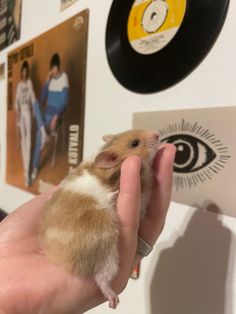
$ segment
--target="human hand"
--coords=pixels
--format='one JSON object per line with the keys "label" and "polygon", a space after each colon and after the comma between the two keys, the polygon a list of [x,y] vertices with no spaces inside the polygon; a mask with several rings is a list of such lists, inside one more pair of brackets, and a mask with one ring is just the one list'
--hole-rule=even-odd
{"label": "human hand", "polygon": [[52,133],[56,128],[57,120],[58,120],[58,116],[56,115],[54,115],[52,119],[50,125],[50,129]]}
{"label": "human hand", "polygon": [[[1,282],[0,289],[0,310],[10,314],[17,314],[42,313],[46,314],[75,313],[80,314],[105,301],[103,296],[93,280],[73,277],[62,269],[50,263],[45,257],[39,245],[37,237],[38,222],[41,208],[46,201],[52,196],[52,191],[37,197],[22,206],[0,223],[0,252],[1,256],[0,263]],[[172,182],[172,173],[175,148],[167,143],[159,152],[154,162],[155,176],[155,183],[153,189],[152,202],[145,219],[139,227],[140,177],[140,161],[138,157],[130,157],[122,164],[120,190],[117,204],[120,223],[120,238],[119,242],[120,262],[119,272],[113,283],[114,290],[119,293],[125,288],[134,264],[140,258],[136,256],[137,238],[137,233],[153,246],[164,225],[167,210],[169,206]]]}
{"label": "human hand", "polygon": [[[135,247],[135,253],[131,267],[131,271],[136,266],[141,259],[141,257],[136,254],[138,235],[149,244],[153,246],[164,228],[165,221],[171,198],[173,173],[173,166],[176,150],[175,146],[171,144],[162,144],[153,164],[154,176],[154,182],[150,205],[145,215],[145,219],[140,220],[140,216],[137,210],[138,205],[137,200],[139,201],[139,192],[135,191],[138,187],[139,181],[137,177],[132,179],[126,177],[130,170],[129,169],[130,165],[123,164],[124,170],[124,180],[126,180],[127,188],[127,194],[133,197],[135,199],[127,201],[126,206],[118,206],[118,212],[121,208],[119,215],[124,221],[126,227],[129,223],[131,224],[129,230],[133,228],[132,239],[130,234],[124,239],[123,243],[129,243],[127,246],[127,251],[125,256],[129,256],[130,248]],[[123,208],[130,208],[127,212]],[[123,182],[121,176],[121,188]],[[134,204],[131,208],[129,204]],[[129,183],[133,181],[133,184]],[[135,206],[136,201],[136,208]]]}
{"label": "human hand", "polygon": [[53,71],[51,69],[48,73],[48,75],[46,79],[46,81],[50,81],[51,80],[53,75]]}

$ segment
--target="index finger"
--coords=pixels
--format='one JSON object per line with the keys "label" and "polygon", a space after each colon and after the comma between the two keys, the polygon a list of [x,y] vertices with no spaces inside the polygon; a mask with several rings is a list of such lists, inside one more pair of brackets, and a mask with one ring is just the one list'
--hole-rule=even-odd
{"label": "index finger", "polygon": [[154,219],[165,217],[170,203],[172,189],[173,173],[173,166],[176,150],[175,146],[171,144],[164,144],[161,148],[155,159],[154,164],[154,174],[155,172],[154,182],[151,205],[147,213],[147,216]]}

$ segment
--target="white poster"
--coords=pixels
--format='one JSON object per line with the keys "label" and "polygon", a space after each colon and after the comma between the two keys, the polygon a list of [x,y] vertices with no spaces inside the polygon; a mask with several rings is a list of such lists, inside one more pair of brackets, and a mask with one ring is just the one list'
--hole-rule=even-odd
{"label": "white poster", "polygon": [[177,150],[174,166],[174,172],[173,201],[195,206],[203,207],[209,206],[213,204],[217,211],[236,217],[236,195],[235,191],[236,187],[236,107],[222,107],[224,108],[199,109],[137,113],[134,114],[133,123],[134,128],[152,129],[158,131],[161,137],[161,141],[165,143],[171,143],[175,145]]}

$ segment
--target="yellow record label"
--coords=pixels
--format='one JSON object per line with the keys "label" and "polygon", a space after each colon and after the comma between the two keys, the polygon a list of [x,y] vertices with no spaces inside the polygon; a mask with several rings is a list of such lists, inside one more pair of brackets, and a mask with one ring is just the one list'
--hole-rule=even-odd
{"label": "yellow record label", "polygon": [[145,55],[156,53],[162,49],[171,41],[178,31],[183,21],[186,10],[186,0],[135,0],[129,15],[127,29],[129,42],[134,50],[139,53]]}

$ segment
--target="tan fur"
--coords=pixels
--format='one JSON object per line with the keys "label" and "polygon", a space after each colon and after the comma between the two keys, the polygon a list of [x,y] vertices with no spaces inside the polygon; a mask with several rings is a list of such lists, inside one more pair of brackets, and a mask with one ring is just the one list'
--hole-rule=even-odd
{"label": "tan fur", "polygon": [[[118,159],[118,164],[114,168],[105,170],[98,168],[93,164],[89,167],[90,171],[98,176],[104,184],[107,184],[115,189],[119,188],[120,169],[122,164],[125,159],[131,156],[135,155],[139,156],[144,164],[148,160],[153,153],[153,158],[157,152],[159,144],[159,142],[157,146],[155,140],[157,139],[153,139],[153,131],[147,131],[136,129],[138,130],[131,130],[121,133],[122,134],[104,136],[106,140],[106,144],[102,147],[101,151],[108,151],[117,155]],[[141,191],[144,192],[152,186],[152,180],[147,181],[147,174],[144,166],[141,173]],[[134,138],[141,140],[141,144],[139,147],[132,149],[128,147],[128,143],[130,143]]]}
{"label": "tan fur", "polygon": [[[135,130],[131,130],[115,135],[110,142],[108,142],[104,145],[102,150],[106,150],[107,149],[112,152],[118,154],[120,162],[121,162],[125,159],[130,156],[136,155],[138,156],[143,160],[144,160],[148,157],[150,153],[148,149],[147,150],[147,145],[152,144],[153,142],[151,138],[153,131]],[[128,149],[128,148],[127,144],[135,138],[141,140],[142,144],[141,146],[136,148],[137,149]]]}
{"label": "tan fur", "polygon": [[[63,267],[67,270],[75,275],[90,276],[94,276],[104,264],[106,258],[117,242],[118,232],[113,232],[117,230],[117,223],[116,216],[111,214],[110,210],[106,209],[94,210],[96,203],[90,198],[74,193],[63,192],[59,190],[54,195],[51,202],[43,209],[42,217],[40,225],[40,235],[43,242],[46,254],[54,263]],[[58,236],[48,237],[47,231],[52,228],[58,231]],[[75,235],[71,238],[60,237],[61,230]]]}
{"label": "tan fur", "polygon": [[[117,249],[119,231],[118,218],[116,212],[116,199],[119,186],[121,165],[126,158],[135,155],[139,156],[142,162],[141,181],[141,192],[142,216],[146,215],[145,211],[149,203],[153,179],[151,166],[159,145],[158,135],[154,132],[141,130],[132,130],[116,135],[104,136],[106,143],[94,160],[82,163],[73,174],[68,175],[54,194],[44,207],[41,216],[39,230],[39,238],[46,255],[53,262],[75,275],[95,278],[97,283],[112,307],[116,307],[119,299],[110,286],[111,281],[117,273],[119,264],[118,247]],[[135,140],[141,141],[136,148],[130,144]],[[80,194],[80,187],[84,193]],[[101,191],[107,193],[101,195]],[[104,208],[100,208],[101,203]]]}
{"label": "tan fur", "polygon": [[[112,170],[118,169],[116,173],[120,173],[119,170],[123,161],[127,158],[131,156],[136,155],[140,157],[142,161],[143,165],[141,172],[141,182],[142,204],[143,206],[141,210],[142,218],[145,214],[146,209],[149,204],[148,200],[150,199],[151,189],[152,191],[153,178],[152,173],[150,176],[150,170],[152,166],[152,161],[156,154],[158,149],[159,141],[157,146],[156,144],[156,140],[153,136],[153,131],[147,131],[136,129],[138,130],[130,130],[125,132],[121,134],[105,137],[107,140],[105,145],[103,146],[102,151],[110,151],[118,156],[119,162],[117,166]],[[135,138],[141,140],[141,144],[139,147],[132,149],[128,149],[127,144]]]}

